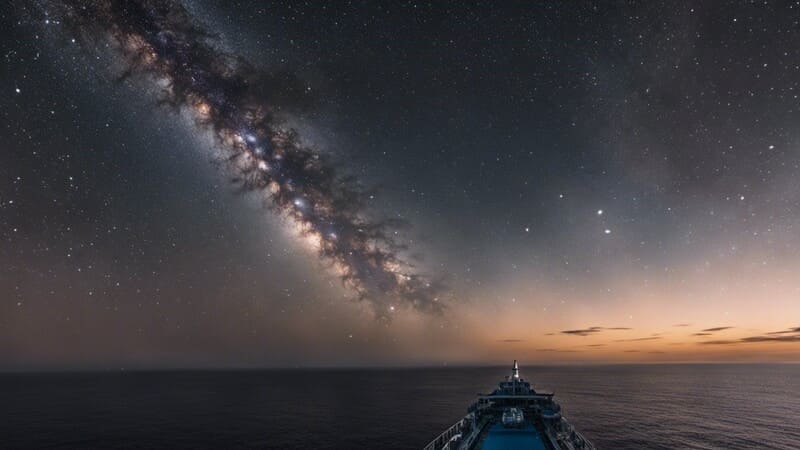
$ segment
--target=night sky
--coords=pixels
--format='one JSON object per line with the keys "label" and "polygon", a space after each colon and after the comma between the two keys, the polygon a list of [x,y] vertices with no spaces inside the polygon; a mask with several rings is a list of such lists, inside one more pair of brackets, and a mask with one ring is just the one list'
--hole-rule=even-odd
{"label": "night sky", "polygon": [[481,5],[375,2],[299,3],[228,1],[167,2],[43,1],[0,4],[0,112],[0,368],[218,367],[436,364],[578,361],[799,360],[800,351],[800,2],[485,3]]}

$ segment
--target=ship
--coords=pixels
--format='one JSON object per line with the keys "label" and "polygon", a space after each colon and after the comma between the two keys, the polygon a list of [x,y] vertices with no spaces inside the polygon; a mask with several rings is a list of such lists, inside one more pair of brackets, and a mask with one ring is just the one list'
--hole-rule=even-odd
{"label": "ship", "polygon": [[534,390],[530,383],[521,378],[518,364],[515,359],[511,373],[489,394],[480,394],[477,399],[468,409],[467,415],[431,441],[423,450],[595,450],[594,446],[583,436],[563,417],[560,405],[553,400],[554,394]]}

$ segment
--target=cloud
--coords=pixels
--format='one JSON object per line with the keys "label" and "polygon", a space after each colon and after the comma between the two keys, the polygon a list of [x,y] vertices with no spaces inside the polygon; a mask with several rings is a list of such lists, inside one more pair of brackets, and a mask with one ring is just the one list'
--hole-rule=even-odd
{"label": "cloud", "polygon": [[746,337],[734,340],[716,340],[700,342],[698,343],[702,345],[731,345],[753,343],[789,343],[800,342],[800,327],[796,328],[768,333],[764,335],[759,335]]}
{"label": "cloud", "polygon": [[800,327],[794,327],[796,328],[791,328],[786,330],[770,332],[766,334],[770,335],[791,334],[793,334],[800,333]]}
{"label": "cloud", "polygon": [[626,342],[645,341],[662,339],[662,337],[658,336],[651,336],[649,337],[644,337],[628,339],[624,339],[614,340],[614,342]]}
{"label": "cloud", "polygon": [[741,341],[733,340],[714,340],[712,341],[706,341],[700,342],[697,344],[704,345],[727,345],[741,343]]}
{"label": "cloud", "polygon": [[681,323],[673,325],[673,327],[688,327],[692,325],[688,323]]}
{"label": "cloud", "polygon": [[[793,327],[787,329],[769,332],[759,335],[750,336],[737,339],[713,340],[697,342],[701,345],[735,345],[753,343],[791,343],[800,342],[800,327]],[[712,334],[711,332],[719,331],[729,329],[734,327],[718,327],[707,329],[700,333],[694,333],[693,336],[707,336]]]}
{"label": "cloud", "polygon": [[800,342],[800,335],[787,335],[785,336],[755,336],[743,338],[740,340],[743,342]]}
{"label": "cloud", "polygon": [[580,336],[587,336],[596,333],[600,332],[602,330],[590,329],[577,329],[575,330],[565,330],[560,332],[563,334],[573,335]]}
{"label": "cloud", "polygon": [[567,350],[551,348],[543,348],[541,349],[536,349],[536,351],[541,352],[550,352],[567,353],[571,353],[582,352],[578,350]]}
{"label": "cloud", "polygon": [[564,330],[559,333],[564,334],[580,336],[587,336],[602,332],[608,330],[631,330],[631,328],[623,327],[608,327],[595,326],[583,329]]}
{"label": "cloud", "polygon": [[525,340],[521,339],[500,339],[502,340],[498,340],[498,342],[511,343],[516,343],[525,342]]}

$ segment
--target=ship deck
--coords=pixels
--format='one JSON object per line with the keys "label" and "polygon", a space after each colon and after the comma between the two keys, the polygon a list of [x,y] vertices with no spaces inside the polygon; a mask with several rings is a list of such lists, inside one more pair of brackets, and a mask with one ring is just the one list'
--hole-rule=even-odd
{"label": "ship deck", "polygon": [[538,450],[546,450],[547,448],[538,430],[532,424],[528,423],[522,428],[506,428],[500,423],[492,424],[481,444],[477,448],[483,450],[506,450],[515,449]]}

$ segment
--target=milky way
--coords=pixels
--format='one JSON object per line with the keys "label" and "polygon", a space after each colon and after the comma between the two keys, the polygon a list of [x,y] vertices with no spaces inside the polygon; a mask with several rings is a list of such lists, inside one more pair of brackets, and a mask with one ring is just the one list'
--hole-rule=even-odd
{"label": "milky way", "polygon": [[192,112],[199,129],[214,131],[219,147],[237,174],[236,181],[247,191],[263,193],[271,209],[287,219],[303,241],[312,246],[348,288],[370,304],[377,315],[386,319],[397,304],[406,304],[422,312],[441,313],[444,307],[439,300],[442,284],[418,272],[401,254],[407,248],[393,238],[393,230],[401,224],[393,220],[375,221],[365,211],[365,193],[356,180],[340,175],[326,157],[304,143],[299,133],[280,117],[279,111],[285,104],[302,100],[305,94],[303,84],[291,74],[276,75],[256,68],[242,58],[218,49],[211,35],[196,23],[183,5],[176,2],[152,1],[76,1],[57,4],[64,25],[85,43],[108,42],[126,62],[126,75],[140,75],[158,86],[164,103]]}

